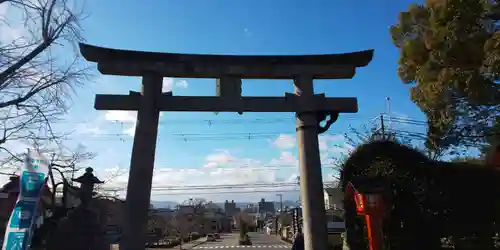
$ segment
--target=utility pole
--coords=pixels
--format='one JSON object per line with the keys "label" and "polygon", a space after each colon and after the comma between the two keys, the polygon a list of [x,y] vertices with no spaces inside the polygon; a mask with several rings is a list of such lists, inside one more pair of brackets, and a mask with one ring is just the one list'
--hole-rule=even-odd
{"label": "utility pole", "polygon": [[382,139],[385,139],[385,131],[384,116],[382,112],[380,115],[381,129]]}
{"label": "utility pole", "polygon": [[389,119],[388,130],[392,129],[391,128],[392,123],[391,108],[390,101],[390,97],[386,97],[387,110],[387,114]]}
{"label": "utility pole", "polygon": [[284,195],[280,194],[276,194],[276,196],[280,197],[280,213],[284,212],[283,211],[283,203],[282,196]]}

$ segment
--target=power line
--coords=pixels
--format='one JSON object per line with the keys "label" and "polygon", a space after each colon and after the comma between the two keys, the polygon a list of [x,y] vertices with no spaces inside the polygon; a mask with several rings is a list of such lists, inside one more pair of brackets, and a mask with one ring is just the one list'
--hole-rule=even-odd
{"label": "power line", "polygon": [[[169,139],[185,141],[204,141],[208,140],[212,141],[225,140],[249,140],[268,139],[272,139],[282,134],[291,134],[296,133],[293,131],[274,131],[270,132],[247,132],[225,133],[173,133],[168,135]],[[101,133],[99,134],[94,134],[90,137],[87,135],[86,139],[101,140],[119,140],[123,141],[127,140],[131,140],[134,138],[130,134],[124,133]],[[422,122],[418,123],[415,121],[407,121],[403,119],[398,120],[398,117],[393,117],[393,122],[406,124],[421,125],[426,125]],[[332,131],[327,131],[326,135],[336,135],[340,134]],[[163,136],[159,136],[158,140],[162,140]]]}
{"label": "power line", "polygon": [[[295,122],[296,117],[280,117],[272,118],[268,117],[256,118],[249,118],[227,119],[175,119],[167,118],[158,122],[161,126],[165,124],[172,125],[180,124],[185,125],[197,125],[201,124],[214,125],[227,124],[231,125],[242,124],[269,124],[285,122]],[[77,121],[62,120],[54,123],[67,124],[80,124],[95,123],[97,120],[85,120]],[[357,121],[365,119],[372,119],[370,118],[363,118],[358,116],[350,115],[342,115],[338,118],[341,120],[353,120]],[[116,120],[104,120],[104,121],[118,124],[125,123],[133,123],[133,120],[124,121]]]}
{"label": "power line", "polygon": [[[234,186],[241,186],[240,189],[245,189],[252,188],[252,190],[233,190],[225,188],[221,189],[219,187],[219,191],[205,192],[195,192],[196,189],[169,190],[158,189],[154,187],[151,189],[157,197],[159,195],[163,196],[176,195],[207,195],[230,194],[258,193],[280,193],[295,192],[299,192],[298,183],[286,183],[289,184],[294,184],[292,185],[287,185],[271,187],[257,187],[261,190],[255,190],[255,188],[247,185],[241,184],[231,185]],[[118,189],[101,189],[100,191],[116,193],[126,191],[126,188],[122,188]],[[278,187],[297,187],[290,189],[280,189],[266,190],[262,190],[262,188],[276,188]],[[324,182],[324,187],[329,187],[336,186],[337,182]],[[209,186],[218,186],[216,185],[206,185]],[[178,191],[185,191],[183,192],[176,192]],[[157,193],[161,191],[163,193]]]}
{"label": "power line", "polygon": [[[249,140],[270,139],[274,139],[281,134],[291,134],[296,132],[291,131],[287,132],[279,132],[257,133],[259,132],[251,133],[242,133],[226,134],[222,133],[202,134],[171,134],[166,138],[170,139],[188,142],[189,141],[201,141],[236,140]],[[117,140],[124,141],[133,140],[133,136],[123,133],[116,133],[114,134],[99,134],[90,136],[81,134],[87,139],[94,140]],[[166,137],[159,136],[158,141],[163,139]],[[326,133],[330,135],[334,135],[336,134],[330,133]]]}
{"label": "power line", "polygon": [[215,192],[211,192],[181,193],[160,193],[158,194],[156,193],[153,195],[158,196],[163,196],[184,195],[191,195],[189,194],[196,195],[208,195],[229,194],[240,194],[261,193],[283,193],[300,192],[300,190],[298,189],[294,189],[290,190],[262,190],[242,191],[226,191],[214,193]]}
{"label": "power line", "polygon": [[286,190],[255,190],[243,191],[245,190],[239,191],[224,191],[215,193],[213,192],[187,192],[177,193],[179,192],[173,193],[157,193],[153,190],[152,190],[155,196],[165,196],[192,195],[209,195],[230,194],[241,194],[262,193],[285,193],[300,192],[300,190],[298,189],[290,189]]}
{"label": "power line", "polygon": [[[259,165],[257,166],[252,164],[242,163],[236,160],[230,160],[224,165],[230,165],[227,167],[221,167],[216,169],[219,170],[223,172],[231,173],[232,172],[244,170],[247,171],[260,171],[279,170],[285,168],[285,169],[292,168],[298,168],[299,166],[295,164],[272,165],[267,164]],[[334,170],[339,168],[338,164],[333,163],[329,163],[327,164],[323,164],[320,166],[321,168],[334,169]],[[232,167],[230,166],[231,164],[236,165],[238,166]],[[203,168],[198,168],[195,170],[203,170]],[[157,173],[169,173],[167,172],[161,172],[161,171]],[[211,170],[210,168],[206,168],[206,170]],[[190,169],[194,169],[192,168],[187,168]],[[184,168],[179,168],[182,169]]]}
{"label": "power line", "polygon": [[[390,117],[391,122],[397,121],[396,122],[408,124],[415,125],[426,125],[428,124],[426,121],[418,120],[406,117],[400,116],[390,116],[386,114],[382,114],[382,118],[383,116],[385,120],[386,116],[389,120]],[[380,117],[377,117],[377,119],[380,119]]]}
{"label": "power line", "polygon": [[[259,183],[243,184],[221,185],[198,185],[176,186],[156,186],[151,188],[152,191],[180,191],[201,190],[214,190],[235,189],[258,188],[269,188],[290,187],[294,187],[298,185],[298,183],[292,182],[284,182],[280,183]],[[106,191],[114,192],[123,191],[127,188],[107,188],[103,187],[99,190]],[[336,182],[324,182],[324,185],[332,185],[336,184]]]}

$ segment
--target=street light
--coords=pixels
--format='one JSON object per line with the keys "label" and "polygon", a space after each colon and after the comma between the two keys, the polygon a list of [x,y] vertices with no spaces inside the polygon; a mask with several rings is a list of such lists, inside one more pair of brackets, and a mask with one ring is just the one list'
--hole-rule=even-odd
{"label": "street light", "polygon": [[282,213],[283,209],[283,203],[282,196],[284,195],[280,194],[277,194],[275,195],[280,197],[280,213]]}

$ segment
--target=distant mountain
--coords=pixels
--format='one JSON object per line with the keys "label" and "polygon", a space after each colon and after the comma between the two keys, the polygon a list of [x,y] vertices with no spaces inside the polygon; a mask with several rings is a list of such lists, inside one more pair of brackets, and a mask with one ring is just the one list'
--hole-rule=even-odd
{"label": "distant mountain", "polygon": [[151,204],[156,208],[174,208],[179,204],[178,202],[170,201],[151,201]]}
{"label": "distant mountain", "polygon": [[[151,201],[151,204],[156,208],[175,208],[180,203],[173,201]],[[257,206],[259,202],[236,202],[236,207],[239,208],[243,208],[249,206],[247,205],[252,205]],[[296,207],[297,205],[297,201],[285,200],[283,202],[283,207]],[[216,202],[218,203],[213,203],[216,205],[223,209],[224,209],[224,202]],[[278,201],[273,201],[275,205],[275,209],[279,209],[280,207],[280,202]]]}

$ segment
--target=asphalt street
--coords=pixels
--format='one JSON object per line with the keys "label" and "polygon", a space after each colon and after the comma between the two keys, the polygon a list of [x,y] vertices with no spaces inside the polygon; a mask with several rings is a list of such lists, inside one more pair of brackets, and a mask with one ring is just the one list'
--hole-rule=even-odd
{"label": "asphalt street", "polygon": [[286,243],[282,241],[276,236],[272,235],[268,235],[264,233],[250,232],[248,234],[253,244],[249,246],[242,246],[238,245],[238,241],[239,233],[225,234],[221,234],[221,239],[219,239],[214,242],[207,242],[197,246],[192,249],[206,249],[239,249],[246,248],[244,249],[253,248],[275,250],[291,249],[291,245]]}

